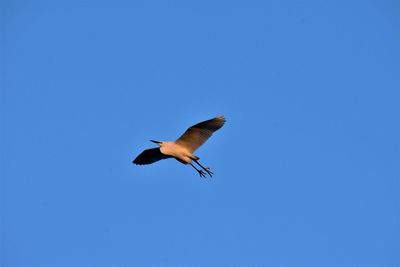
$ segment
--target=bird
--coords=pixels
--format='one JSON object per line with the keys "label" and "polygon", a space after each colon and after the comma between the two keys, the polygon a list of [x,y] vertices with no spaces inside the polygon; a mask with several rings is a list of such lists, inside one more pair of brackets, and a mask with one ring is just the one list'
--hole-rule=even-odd
{"label": "bird", "polygon": [[[189,164],[199,173],[200,177],[206,178],[206,172],[211,178],[213,174],[209,167],[205,167],[199,162],[200,158],[193,153],[196,150],[210,138],[213,133],[221,128],[225,124],[226,120],[222,114],[213,118],[196,124],[190,127],[175,141],[161,141],[149,140],[157,145],[159,147],[147,149],[140,153],[132,162],[133,164],[140,165],[144,165],[151,164],[160,160],[171,158],[174,158],[181,163],[187,165]],[[197,164],[200,168],[196,167],[193,162]]]}

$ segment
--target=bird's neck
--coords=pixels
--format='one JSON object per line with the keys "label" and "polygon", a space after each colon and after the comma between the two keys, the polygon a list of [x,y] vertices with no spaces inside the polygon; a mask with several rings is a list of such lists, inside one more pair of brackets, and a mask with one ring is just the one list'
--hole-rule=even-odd
{"label": "bird's neck", "polygon": [[161,148],[162,147],[169,147],[174,145],[174,142],[166,141],[164,141],[159,144]]}

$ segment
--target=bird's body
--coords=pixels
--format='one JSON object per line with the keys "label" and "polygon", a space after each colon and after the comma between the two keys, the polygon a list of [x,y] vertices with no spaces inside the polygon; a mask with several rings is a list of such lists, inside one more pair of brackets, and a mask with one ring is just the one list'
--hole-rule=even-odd
{"label": "bird's body", "polygon": [[[199,158],[192,153],[205,142],[212,134],[223,126],[225,122],[225,118],[222,116],[218,116],[214,118],[194,125],[187,129],[184,134],[175,141],[171,141],[163,142],[150,140],[159,145],[159,147],[145,150],[133,160],[133,164],[141,165],[150,164],[162,159],[173,158],[184,164],[189,164],[198,171],[201,176],[205,177],[204,171],[208,173],[211,177],[213,173],[209,169],[203,166],[198,162]],[[204,170],[197,169],[192,163],[193,161]]]}
{"label": "bird's body", "polygon": [[160,150],[162,154],[167,155],[173,157],[179,161],[180,162],[186,164],[191,164],[193,159],[197,159],[197,157],[192,154],[189,150],[189,149],[175,142],[161,142],[160,145]]}

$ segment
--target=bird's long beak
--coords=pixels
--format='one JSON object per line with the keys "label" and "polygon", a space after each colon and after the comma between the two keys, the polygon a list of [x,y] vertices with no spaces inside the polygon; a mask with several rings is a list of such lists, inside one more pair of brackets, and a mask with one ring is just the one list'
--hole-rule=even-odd
{"label": "bird's long beak", "polygon": [[162,143],[160,141],[150,140],[150,141],[154,143],[158,144]]}

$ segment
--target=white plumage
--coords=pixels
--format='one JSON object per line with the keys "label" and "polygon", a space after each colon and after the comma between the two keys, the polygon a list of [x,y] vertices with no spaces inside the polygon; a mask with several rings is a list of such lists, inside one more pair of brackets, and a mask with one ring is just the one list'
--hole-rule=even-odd
{"label": "white plumage", "polygon": [[[175,141],[164,142],[151,140],[153,142],[159,145],[159,147],[145,150],[134,159],[132,163],[139,165],[151,164],[162,159],[173,158],[184,164],[190,164],[193,168],[197,170],[201,177],[205,177],[205,172],[211,176],[213,174],[209,168],[203,166],[198,162],[199,158],[192,153],[203,144],[212,134],[223,126],[226,120],[223,116],[218,116],[212,119],[204,121],[190,127]],[[202,170],[197,168],[193,165],[193,161],[202,168]]]}

